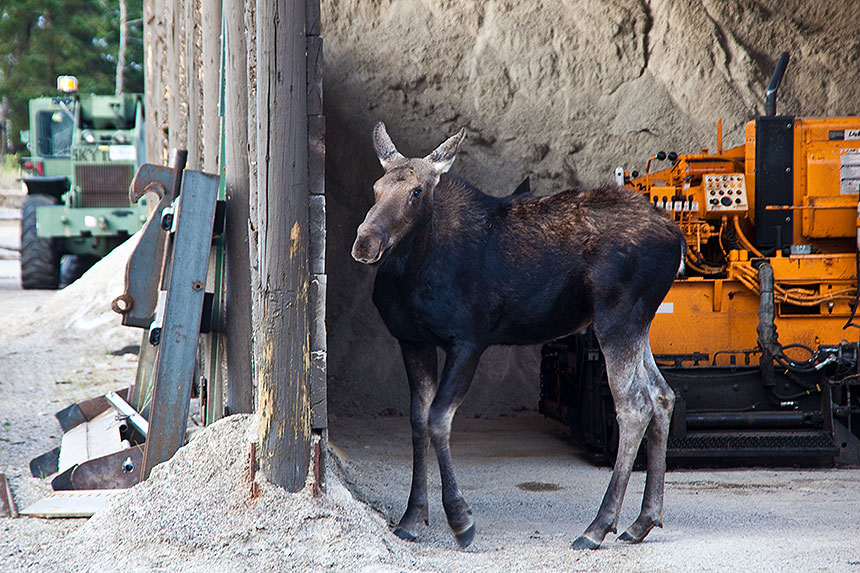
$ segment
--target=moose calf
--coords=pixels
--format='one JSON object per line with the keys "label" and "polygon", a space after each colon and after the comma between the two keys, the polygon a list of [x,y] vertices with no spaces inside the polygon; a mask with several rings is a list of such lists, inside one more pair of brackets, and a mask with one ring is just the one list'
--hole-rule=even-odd
{"label": "moose calf", "polygon": [[[406,510],[394,533],[404,539],[415,539],[419,525],[428,519],[426,461],[428,437],[435,449],[441,473],[443,503],[448,522],[461,547],[469,546],[476,532],[471,512],[457,485],[449,445],[452,418],[469,388],[483,351],[491,345],[539,344],[592,326],[604,355],[620,433],[617,460],[597,517],[573,543],[574,549],[597,548],[609,531],[614,532],[639,443],[647,432],[647,476],[640,516],[618,539],[630,542],[641,542],[654,526],[661,526],[667,437],[675,396],[657,368],[649,346],[649,328],[656,311],[678,272],[686,246],[679,227],[664,213],[634,191],[608,184],[590,191],[569,191],[546,197],[525,195],[497,198],[485,194],[462,179],[447,175],[466,132],[462,130],[424,158],[406,158],[397,151],[381,122],[373,128],[373,146],[386,173],[374,184],[375,203],[358,229],[352,252],[355,261],[377,266],[373,300],[385,324],[400,343],[411,393],[413,476]],[[437,376],[437,347],[447,353],[441,377]]]}

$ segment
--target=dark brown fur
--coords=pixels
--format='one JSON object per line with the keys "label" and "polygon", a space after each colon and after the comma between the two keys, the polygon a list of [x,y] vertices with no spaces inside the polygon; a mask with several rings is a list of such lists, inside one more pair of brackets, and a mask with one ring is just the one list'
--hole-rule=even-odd
{"label": "dark brown fur", "polygon": [[[424,159],[406,159],[397,152],[380,123],[374,130],[375,147],[386,173],[374,186],[376,202],[359,228],[353,250],[355,260],[378,265],[373,300],[390,331],[400,342],[412,396],[410,408],[413,434],[413,481],[406,512],[394,533],[413,540],[420,522],[427,520],[426,451],[429,437],[436,451],[442,479],[444,505],[449,524],[461,545],[469,545],[475,532],[471,513],[457,486],[449,449],[451,418],[467,392],[482,352],[490,345],[535,344],[570,334],[591,325],[603,351],[620,430],[618,457],[610,484],[595,520],[574,543],[575,548],[596,548],[615,527],[634,458],[644,433],[648,433],[648,475],[641,515],[621,538],[640,542],[653,526],[661,523],[666,440],[674,396],[658,371],[648,344],[649,324],[678,271],[685,245],[681,232],[671,219],[635,192],[609,184],[589,191],[570,191],[547,197],[525,195],[503,198],[490,197],[464,181],[444,174],[451,164],[464,132],[452,137]],[[437,347],[448,355],[440,378],[436,375]]]}

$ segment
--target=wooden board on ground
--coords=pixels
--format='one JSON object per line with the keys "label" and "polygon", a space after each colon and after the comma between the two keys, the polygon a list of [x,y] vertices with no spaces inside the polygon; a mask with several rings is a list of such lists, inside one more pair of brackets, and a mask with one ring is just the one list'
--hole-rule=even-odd
{"label": "wooden board on ground", "polygon": [[62,518],[91,517],[97,511],[106,504],[108,500],[121,490],[117,489],[110,490],[69,490],[52,492],[42,499],[22,510],[20,514],[25,516],[49,518]]}
{"label": "wooden board on ground", "polygon": [[60,473],[75,465],[119,451],[124,448],[121,440],[120,427],[123,423],[118,417],[118,412],[110,405],[106,410],[99,414],[89,421],[76,426],[63,435],[58,465]]}

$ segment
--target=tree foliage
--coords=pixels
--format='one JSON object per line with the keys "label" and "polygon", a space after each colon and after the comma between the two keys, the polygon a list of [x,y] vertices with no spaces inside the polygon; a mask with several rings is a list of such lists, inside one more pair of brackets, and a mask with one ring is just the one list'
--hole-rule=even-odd
{"label": "tree foliage", "polygon": [[[119,0],[0,0],[0,101],[7,99],[11,124],[9,136],[16,143],[19,131],[27,128],[27,105],[30,98],[56,94],[56,78],[60,75],[74,75],[78,77],[80,92],[109,94],[114,93],[117,53],[119,42]],[[139,21],[142,15],[142,0],[128,0],[128,16],[130,20],[138,19],[137,25],[130,26],[124,79],[126,91],[143,91],[143,59],[142,26]]]}

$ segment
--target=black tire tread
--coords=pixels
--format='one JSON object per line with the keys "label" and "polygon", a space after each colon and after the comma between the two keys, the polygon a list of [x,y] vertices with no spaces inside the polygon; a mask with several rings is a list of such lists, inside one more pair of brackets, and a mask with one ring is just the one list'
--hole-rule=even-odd
{"label": "black tire tread", "polygon": [[55,201],[48,195],[34,194],[26,197],[22,206],[21,219],[21,245],[20,264],[22,289],[57,289],[59,285],[60,269],[60,257],[55,249],[53,239],[39,238],[36,233],[36,207],[54,205]]}

